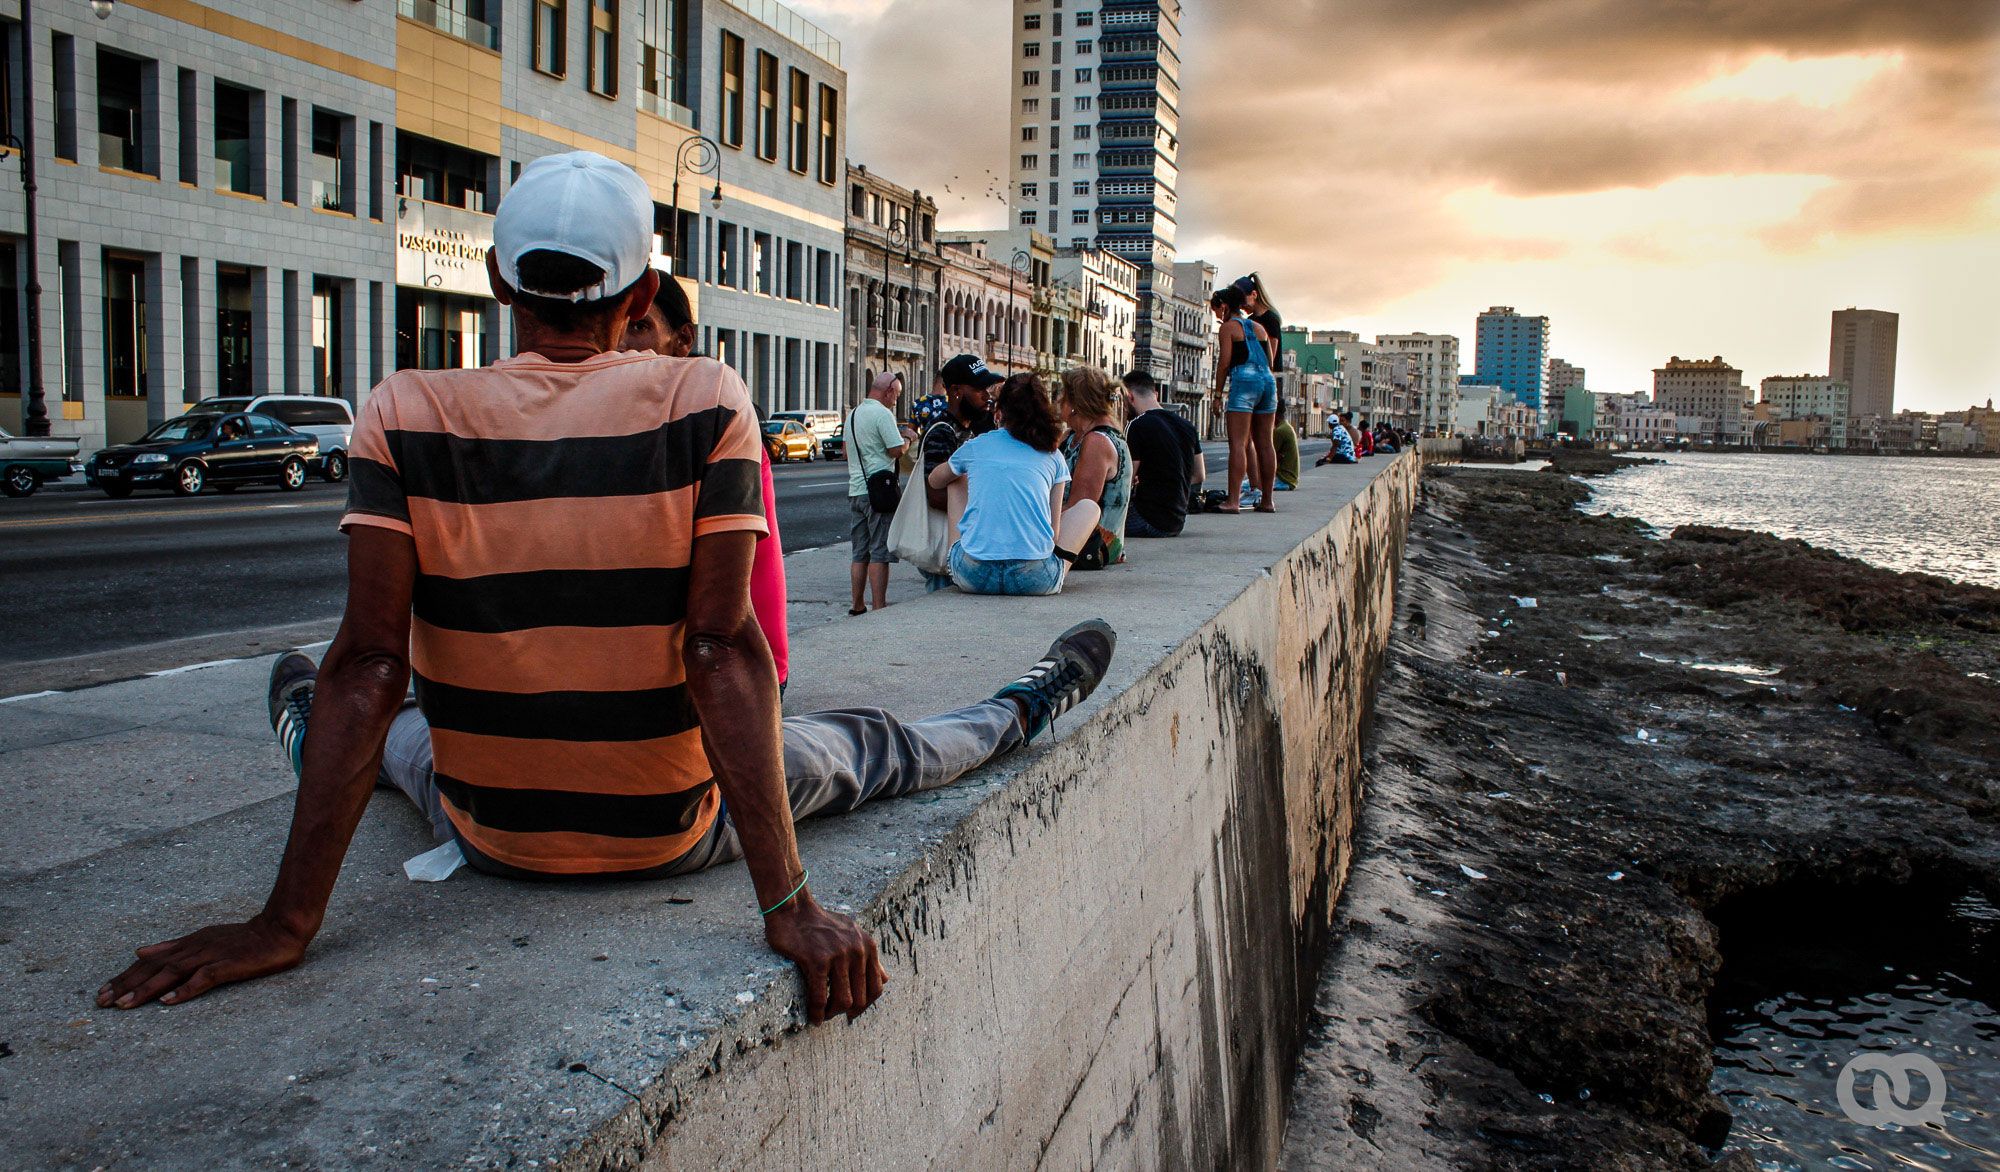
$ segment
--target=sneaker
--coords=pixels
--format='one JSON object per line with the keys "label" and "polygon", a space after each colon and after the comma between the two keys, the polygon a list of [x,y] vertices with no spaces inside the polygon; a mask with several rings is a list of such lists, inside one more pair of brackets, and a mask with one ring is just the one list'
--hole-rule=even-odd
{"label": "sneaker", "polygon": [[274,731],[296,774],[302,771],[302,749],[316,684],[317,667],[309,657],[298,651],[292,651],[280,656],[272,666],[268,691],[269,715]]}
{"label": "sneaker", "polygon": [[1023,709],[1027,740],[1032,740],[1050,727],[1055,717],[1067,712],[1091,694],[1103,678],[1115,650],[1116,634],[1103,620],[1090,620],[1074,627],[1059,636],[1042,659],[1020,678],[1001,689],[993,698],[1015,700]]}

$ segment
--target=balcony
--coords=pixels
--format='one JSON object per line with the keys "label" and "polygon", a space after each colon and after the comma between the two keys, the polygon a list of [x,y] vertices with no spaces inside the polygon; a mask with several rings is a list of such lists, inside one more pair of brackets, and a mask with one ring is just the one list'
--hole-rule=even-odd
{"label": "balcony", "polygon": [[921,358],[926,356],[927,352],[924,336],[907,331],[888,331],[884,340],[888,355]]}
{"label": "balcony", "polygon": [[474,18],[458,8],[463,5],[441,4],[434,0],[398,0],[397,8],[399,15],[476,45],[493,50],[499,50],[499,31],[495,26]]}
{"label": "balcony", "polygon": [[801,47],[837,67],[842,66],[842,47],[837,39],[776,0],[726,0],[729,4],[767,25]]}
{"label": "balcony", "polygon": [[1036,365],[1037,353],[1032,347],[1005,343],[997,340],[989,340],[986,347],[988,361],[1005,367],[1031,369]]}

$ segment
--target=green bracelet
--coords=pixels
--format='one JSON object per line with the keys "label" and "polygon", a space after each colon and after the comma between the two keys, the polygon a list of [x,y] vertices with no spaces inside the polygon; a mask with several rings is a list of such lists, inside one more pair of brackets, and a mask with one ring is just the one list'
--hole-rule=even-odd
{"label": "green bracelet", "polygon": [[781,909],[795,898],[805,887],[809,878],[809,872],[804,872],[798,885],[782,899],[775,904],[761,912],[762,916],[767,917]]}

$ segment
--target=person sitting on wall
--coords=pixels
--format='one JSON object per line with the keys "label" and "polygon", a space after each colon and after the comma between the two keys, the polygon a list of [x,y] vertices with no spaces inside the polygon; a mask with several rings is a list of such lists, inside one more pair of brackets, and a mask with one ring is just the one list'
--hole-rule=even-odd
{"label": "person sitting on wall", "polygon": [[272,891],[258,914],[152,946],[96,993],[101,1008],[183,1003],[219,986],[295,967],[318,931],[356,828],[377,783],[401,788],[426,815],[437,838],[477,869],[506,878],[595,881],[673,876],[744,859],[755,889],[767,944],[800,968],[810,1022],[866,1011],[887,981],[873,936],[815,901],[793,832],[796,819],[945,784],[1038,734],[1097,687],[1112,657],[1116,635],[1100,620],[1074,626],[1025,674],[979,704],[908,724],[879,709],[851,709],[780,721],[776,669],[752,608],[752,558],[766,524],[760,487],[761,437],[743,380],[717,361],[620,351],[626,330],[653,307],[652,194],[635,171],[600,155],[578,152],[539,159],[524,169],[498,208],[486,267],[495,298],[514,308],[521,353],[479,369],[398,371],[372,392],[352,440],[347,513],[349,580],[346,613],[322,665],[295,651],[275,659],[267,699],[274,732],[300,780],[289,840]]}
{"label": "person sitting on wall", "polygon": [[1331,464],[1353,464],[1358,462],[1354,435],[1347,422],[1347,413],[1336,414],[1329,432],[1332,446],[1316,462],[1316,467]]}

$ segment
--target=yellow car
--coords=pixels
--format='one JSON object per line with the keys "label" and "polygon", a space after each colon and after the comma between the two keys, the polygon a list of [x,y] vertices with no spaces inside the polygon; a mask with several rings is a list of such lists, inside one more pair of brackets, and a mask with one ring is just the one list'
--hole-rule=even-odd
{"label": "yellow car", "polygon": [[773,463],[783,463],[794,459],[813,460],[817,457],[818,444],[814,436],[808,429],[798,422],[775,420],[764,424],[764,436],[767,450]]}

